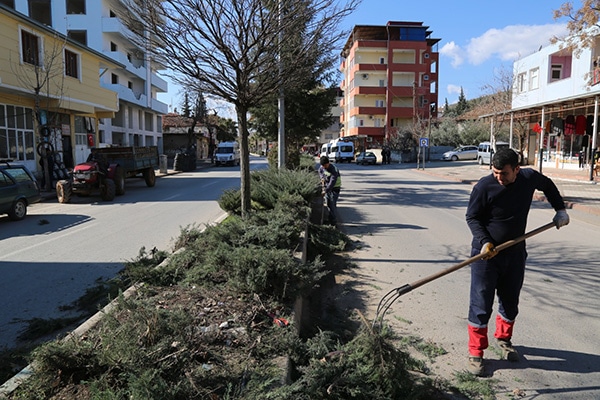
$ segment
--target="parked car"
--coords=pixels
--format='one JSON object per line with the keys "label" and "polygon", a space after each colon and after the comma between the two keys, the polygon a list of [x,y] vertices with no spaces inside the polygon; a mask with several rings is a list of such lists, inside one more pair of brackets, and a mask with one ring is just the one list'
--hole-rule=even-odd
{"label": "parked car", "polygon": [[9,164],[7,161],[0,164],[0,214],[8,214],[9,219],[15,221],[22,220],[27,215],[27,206],[34,203],[41,201],[40,189],[36,179],[30,171],[23,165]]}
{"label": "parked car", "polygon": [[377,163],[377,159],[376,155],[372,152],[360,152],[356,157],[355,161],[357,165],[362,165],[369,164],[374,165]]}
{"label": "parked car", "polygon": [[442,155],[442,160],[450,161],[467,160],[476,160],[478,153],[478,146],[460,146],[450,151],[446,152]]}
{"label": "parked car", "polygon": [[489,165],[490,163],[490,157],[493,151],[497,151],[499,149],[503,147],[509,147],[509,143],[505,142],[495,142],[495,146],[492,150],[492,146],[489,141],[481,142],[478,147],[478,152],[477,159],[479,164],[482,165],[484,164]]}

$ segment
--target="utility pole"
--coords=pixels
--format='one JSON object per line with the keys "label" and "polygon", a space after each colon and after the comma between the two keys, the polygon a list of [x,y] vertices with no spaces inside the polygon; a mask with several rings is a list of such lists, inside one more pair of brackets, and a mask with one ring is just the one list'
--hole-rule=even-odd
{"label": "utility pole", "polygon": [[282,0],[278,1],[279,34],[279,77],[280,83],[278,103],[278,123],[279,127],[278,134],[278,168],[280,169],[285,168],[285,112],[284,89],[282,84],[283,68],[282,45],[284,37],[283,33],[282,22],[283,15],[282,14]]}

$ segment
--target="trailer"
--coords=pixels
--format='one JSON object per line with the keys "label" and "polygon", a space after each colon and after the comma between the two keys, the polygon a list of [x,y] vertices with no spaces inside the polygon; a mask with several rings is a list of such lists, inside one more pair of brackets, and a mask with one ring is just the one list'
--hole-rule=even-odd
{"label": "trailer", "polygon": [[66,203],[70,201],[72,194],[83,195],[88,195],[99,191],[103,200],[112,201],[116,195],[123,195],[125,191],[125,179],[138,176],[142,177],[149,188],[155,186],[155,169],[159,167],[158,149],[155,145],[147,147],[116,147],[96,148],[92,149],[87,161],[76,166],[71,174],[69,180],[60,180],[56,186],[57,197],[60,203]]}

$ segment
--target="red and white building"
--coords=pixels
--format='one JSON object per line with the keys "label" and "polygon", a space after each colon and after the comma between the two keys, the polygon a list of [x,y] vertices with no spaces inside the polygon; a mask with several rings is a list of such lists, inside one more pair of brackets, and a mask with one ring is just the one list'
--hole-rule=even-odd
{"label": "red and white building", "polygon": [[383,26],[355,25],[341,53],[342,61],[340,67],[343,77],[340,87],[343,91],[344,95],[340,102],[340,120],[341,126],[340,137],[359,142],[369,148],[382,146],[391,136],[404,129],[411,130],[414,125],[425,122],[436,116],[438,101],[439,54],[437,50],[437,44],[441,39],[431,38],[432,31],[421,22],[402,22],[391,21]]}

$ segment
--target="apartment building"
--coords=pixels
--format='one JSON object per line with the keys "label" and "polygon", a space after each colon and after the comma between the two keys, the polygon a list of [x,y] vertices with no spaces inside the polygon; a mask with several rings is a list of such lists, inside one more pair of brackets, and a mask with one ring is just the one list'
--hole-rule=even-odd
{"label": "apartment building", "polygon": [[511,117],[526,122],[529,129],[526,147],[524,153],[530,164],[545,165],[562,168],[579,168],[579,154],[587,164],[593,156],[592,150],[598,147],[598,124],[594,124],[594,115],[598,115],[600,87],[600,35],[593,46],[578,53],[557,43],[541,48],[536,52],[515,61],[513,65],[514,77]]}
{"label": "apartment building", "polygon": [[57,32],[48,25],[15,10],[15,2],[2,0],[0,4],[0,90],[0,159],[12,160],[25,165],[40,176],[42,154],[51,158],[58,169],[50,171],[52,175],[63,171],[65,164],[71,167],[77,154],[84,157],[87,150],[97,142],[94,120],[112,117],[119,109],[117,95],[114,91],[101,87],[99,71],[124,67],[102,53],[91,49]]}
{"label": "apartment building", "polygon": [[414,127],[418,126],[425,130],[430,118],[436,116],[438,100],[439,53],[436,46],[441,39],[432,38],[430,29],[421,22],[391,21],[381,26],[355,25],[341,52],[342,61],[340,69],[344,76],[340,86],[344,94],[340,104],[341,109],[340,116],[341,130],[339,136],[358,141],[359,145],[369,148],[380,147],[394,136],[405,130],[414,131]]}
{"label": "apartment building", "polygon": [[157,93],[168,91],[168,83],[157,74],[164,66],[153,62],[145,49],[138,47],[130,40],[132,34],[117,16],[119,10],[127,10],[126,2],[119,0],[2,0],[3,3],[68,37],[116,61],[122,68],[106,68],[99,71],[102,86],[117,93],[119,100],[119,109],[113,117],[100,119],[98,130],[98,145],[148,146],[155,145],[162,149],[162,116],[168,112],[168,106],[157,100]]}

